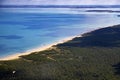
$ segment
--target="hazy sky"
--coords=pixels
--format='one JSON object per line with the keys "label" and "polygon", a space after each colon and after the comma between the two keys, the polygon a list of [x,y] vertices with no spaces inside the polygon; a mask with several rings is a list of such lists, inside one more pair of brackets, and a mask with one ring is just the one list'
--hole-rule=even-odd
{"label": "hazy sky", "polygon": [[7,4],[12,5],[120,5],[120,0],[0,0],[0,4],[5,5],[9,5]]}

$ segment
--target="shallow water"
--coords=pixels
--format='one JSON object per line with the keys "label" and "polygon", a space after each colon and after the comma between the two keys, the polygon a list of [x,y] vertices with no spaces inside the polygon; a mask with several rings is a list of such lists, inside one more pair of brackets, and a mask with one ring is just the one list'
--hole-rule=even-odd
{"label": "shallow water", "polygon": [[66,9],[63,9],[63,13],[62,10],[58,10],[58,13],[56,10],[52,9],[48,10],[50,9],[45,10],[43,9],[17,9],[13,8],[15,9],[0,9],[0,58],[13,54],[23,52],[27,50],[32,49],[37,47],[46,45],[52,43],[53,43],[63,38],[78,35],[88,31],[102,27],[113,26],[111,25],[119,24],[120,20],[120,17],[118,17],[118,14],[94,14],[78,13],[78,11],[73,13],[70,12],[72,10],[68,9],[67,10],[71,10],[66,12]]}

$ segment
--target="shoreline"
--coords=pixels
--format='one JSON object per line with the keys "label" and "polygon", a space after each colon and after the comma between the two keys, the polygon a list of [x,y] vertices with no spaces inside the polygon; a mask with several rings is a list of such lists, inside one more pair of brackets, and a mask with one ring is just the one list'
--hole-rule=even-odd
{"label": "shoreline", "polygon": [[76,37],[82,37],[83,34],[92,32],[93,31],[104,28],[110,27],[112,26],[105,26],[107,27],[103,27],[95,28],[90,30],[86,30],[85,32],[75,36],[69,37],[64,38],[59,40],[54,43],[49,44],[44,46],[42,46],[32,49],[26,51],[21,53],[17,53],[12,55],[9,55],[3,58],[0,58],[0,61],[5,61],[10,60],[19,59],[21,55],[22,56],[32,54],[34,52],[38,52],[50,49],[51,47],[52,49],[52,46],[62,43],[64,43],[73,39]]}
{"label": "shoreline", "polygon": [[81,35],[79,36],[74,36],[65,38],[61,40],[59,40],[54,43],[49,44],[44,46],[39,47],[29,50],[26,51],[22,53],[18,53],[11,55],[9,55],[3,58],[0,58],[0,61],[5,61],[10,60],[19,59],[20,57],[20,56],[32,54],[33,52],[37,52],[47,50],[51,48],[52,48],[52,46],[62,43],[64,43],[70,40],[71,40],[76,37],[81,37]]}

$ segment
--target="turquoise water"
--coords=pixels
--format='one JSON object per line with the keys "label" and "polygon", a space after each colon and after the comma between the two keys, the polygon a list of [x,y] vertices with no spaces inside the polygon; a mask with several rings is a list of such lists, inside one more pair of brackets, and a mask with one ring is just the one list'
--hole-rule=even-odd
{"label": "turquoise water", "polygon": [[116,16],[119,14],[83,14],[85,13],[78,14],[67,12],[61,12],[60,14],[60,11],[56,13],[55,11],[52,12],[51,10],[46,12],[45,13],[43,9],[42,11],[38,9],[33,11],[33,9],[29,9],[29,11],[27,11],[23,9],[22,10],[16,9],[11,9],[13,10],[7,9],[1,9],[0,12],[0,58],[5,57],[9,55],[17,53],[24,52],[27,50],[29,50],[38,47],[52,43],[64,38],[73,36],[81,34],[90,30],[95,29],[102,27],[106,27],[112,25],[119,24],[120,20],[120,17]]}

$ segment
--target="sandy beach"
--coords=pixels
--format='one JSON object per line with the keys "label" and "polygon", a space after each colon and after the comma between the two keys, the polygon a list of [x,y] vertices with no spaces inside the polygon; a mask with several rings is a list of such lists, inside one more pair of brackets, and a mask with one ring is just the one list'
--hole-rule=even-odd
{"label": "sandy beach", "polygon": [[53,43],[46,45],[36,48],[32,49],[33,50],[29,50],[27,51],[22,53],[18,53],[4,57],[5,58],[0,58],[0,60],[12,60],[20,58],[19,56],[31,54],[33,52],[37,52],[45,50],[52,48],[53,45],[55,45],[66,42],[73,39],[73,38],[78,37],[82,37],[80,36],[75,36],[71,37],[68,37],[61,40],[59,40],[54,43]]}
{"label": "sandy beach", "polygon": [[95,29],[91,29],[86,31],[85,32],[75,36],[64,38],[59,40],[54,43],[53,43],[39,47],[32,49],[25,51],[27,52],[12,54],[14,55],[9,55],[3,58],[0,58],[1,62],[3,60],[11,60],[18,59],[21,57],[19,56],[25,55],[32,54],[30,53],[42,51],[52,48],[53,45],[55,45],[66,42],[73,39],[73,38],[78,37],[82,37],[82,34],[92,32],[90,31],[98,30],[99,29],[109,27],[107,26],[105,27],[100,27]]}

